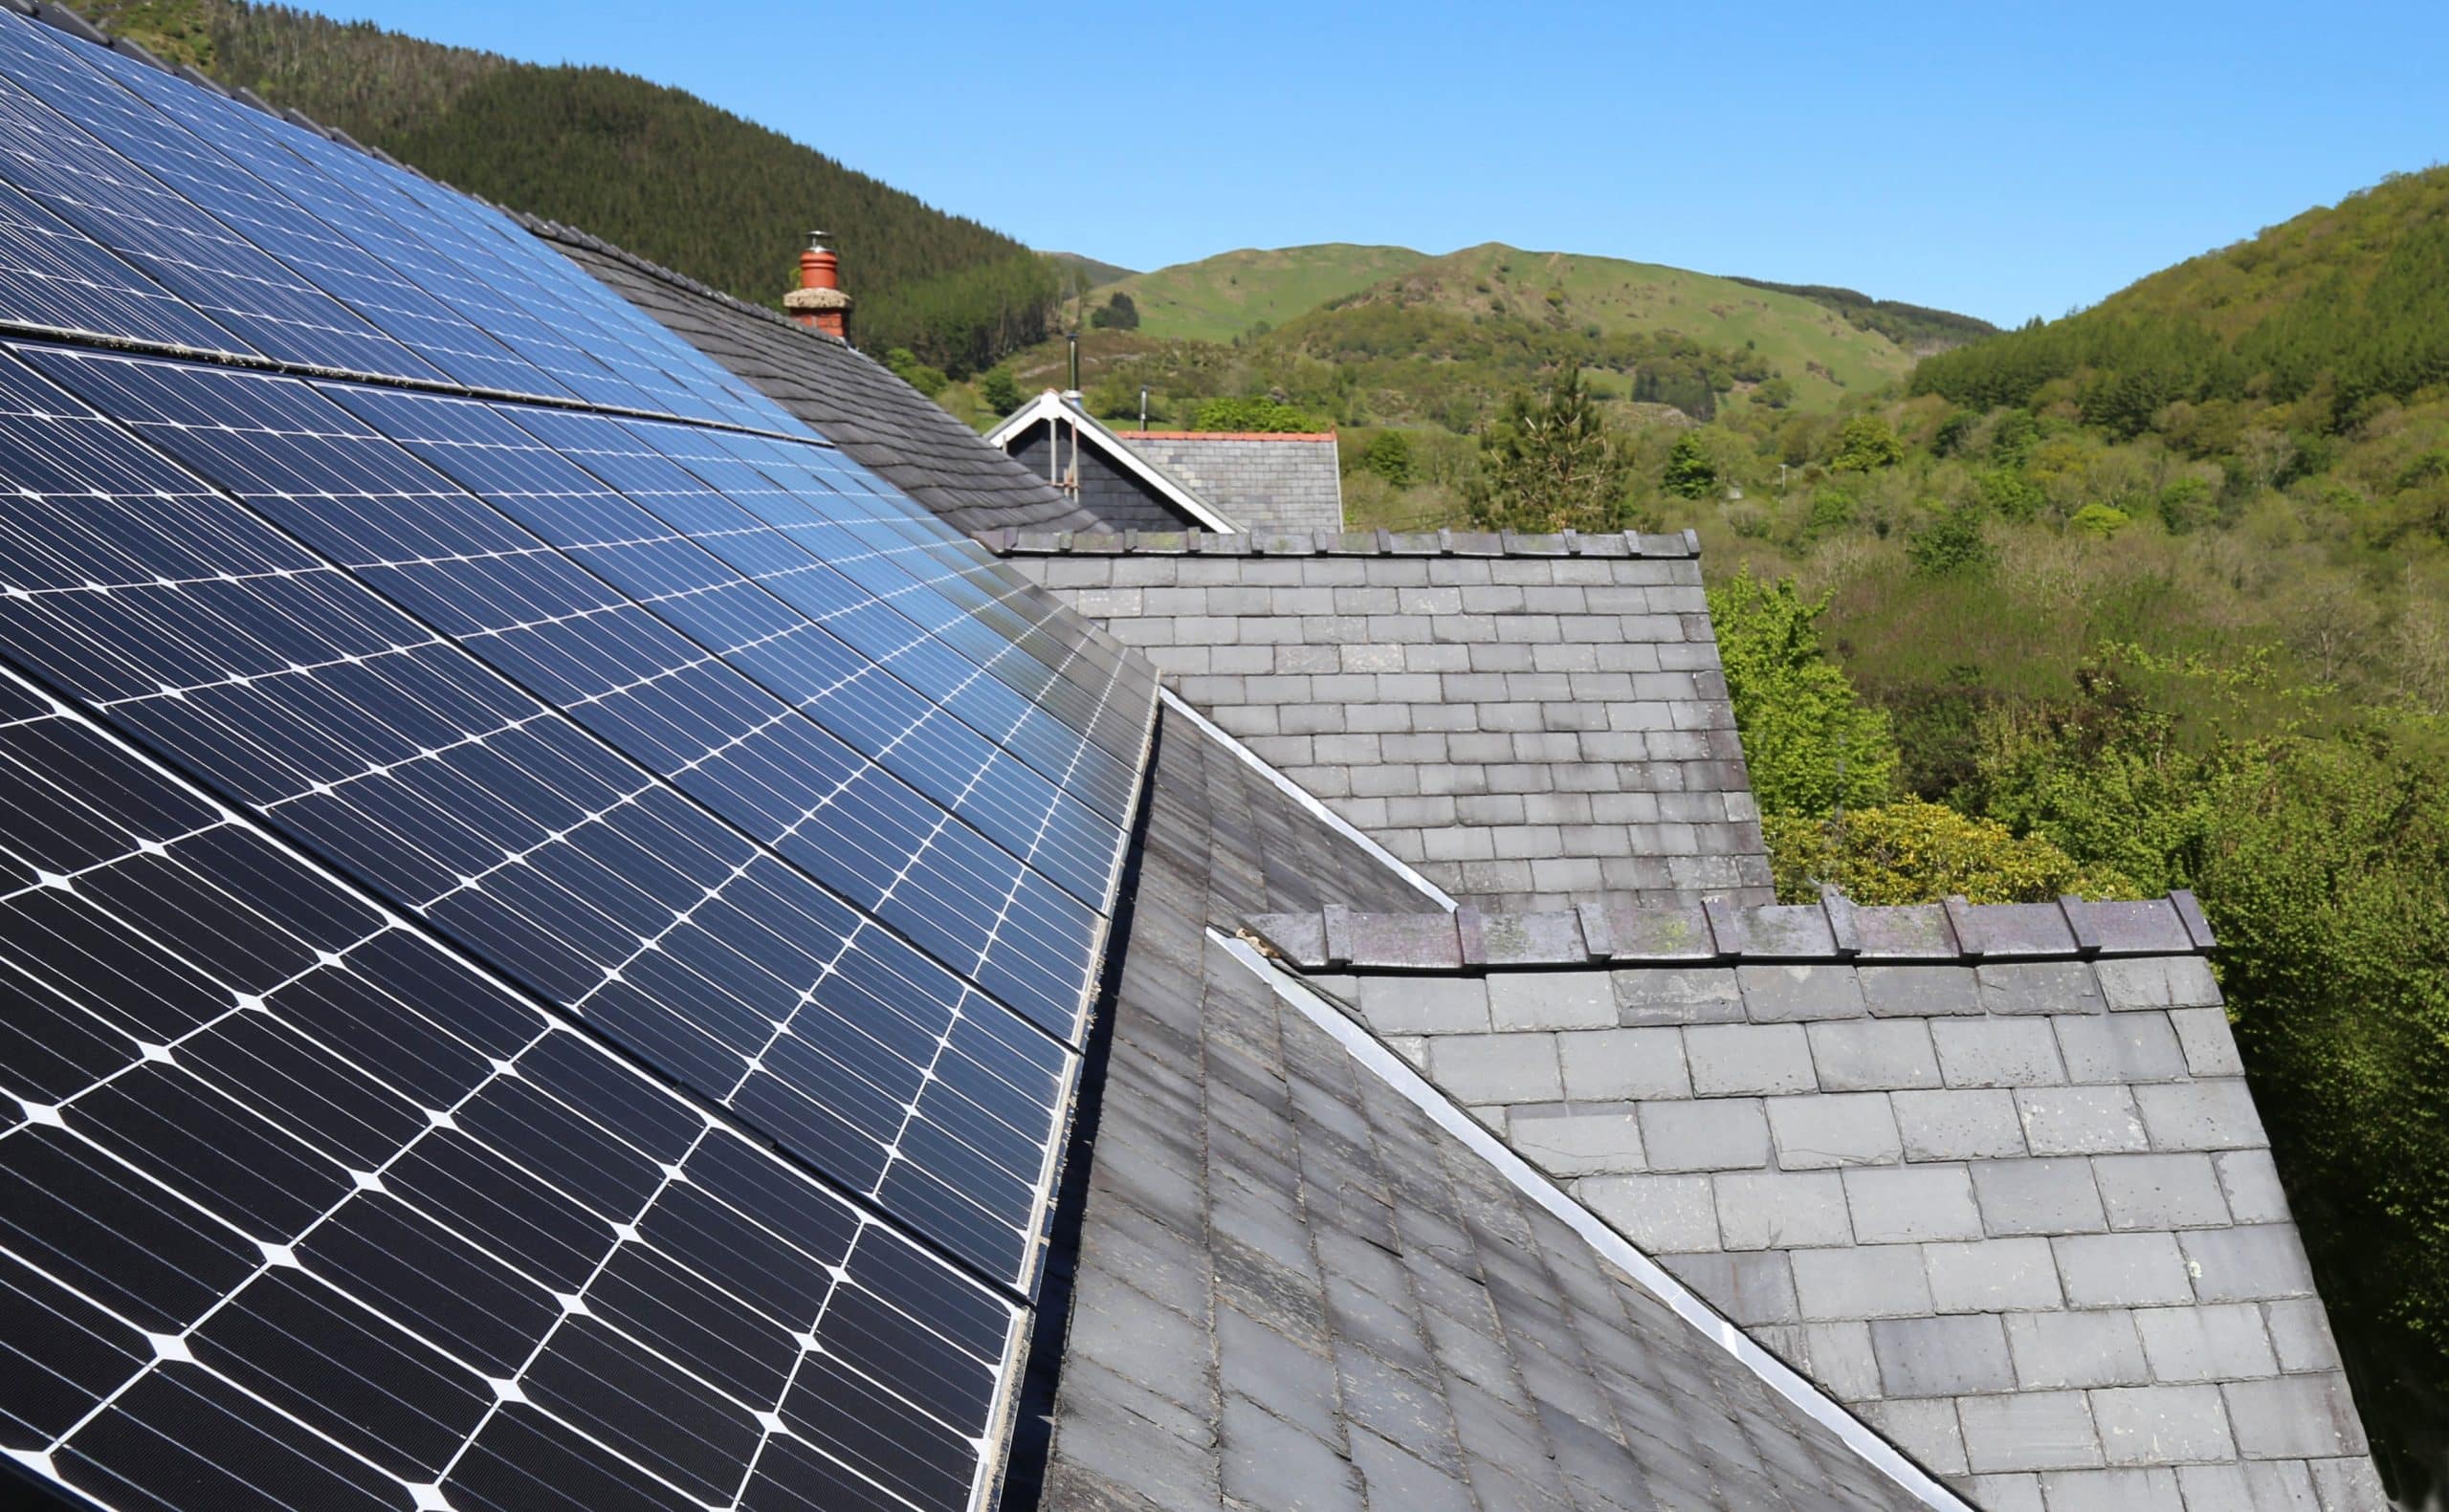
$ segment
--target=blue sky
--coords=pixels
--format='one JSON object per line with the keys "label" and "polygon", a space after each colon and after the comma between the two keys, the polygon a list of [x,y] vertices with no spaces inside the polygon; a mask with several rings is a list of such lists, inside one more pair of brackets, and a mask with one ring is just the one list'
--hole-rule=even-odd
{"label": "blue sky", "polygon": [[2139,276],[2399,171],[2449,159],[2449,5],[2406,3],[2349,5],[1638,5],[1101,6],[629,0],[306,0],[318,10],[535,60],[605,64],[689,89],[928,200],[1029,241],[1146,269],[1238,247],[1340,241],[1397,243],[1438,252],[1487,240],[1786,280],[1834,283],[2011,322],[2092,302]]}

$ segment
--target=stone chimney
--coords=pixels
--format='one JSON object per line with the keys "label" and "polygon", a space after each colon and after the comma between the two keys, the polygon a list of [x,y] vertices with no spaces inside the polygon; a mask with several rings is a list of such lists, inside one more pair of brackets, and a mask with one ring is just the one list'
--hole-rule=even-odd
{"label": "stone chimney", "polygon": [[801,323],[831,337],[847,340],[847,316],[852,298],[839,288],[837,254],[823,244],[824,231],[812,231],[808,248],[800,253],[800,287],[785,293],[784,308]]}

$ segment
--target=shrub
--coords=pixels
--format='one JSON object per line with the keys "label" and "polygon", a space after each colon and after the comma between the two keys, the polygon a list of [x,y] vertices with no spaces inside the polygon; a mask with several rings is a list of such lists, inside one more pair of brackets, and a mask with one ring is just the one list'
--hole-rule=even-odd
{"label": "shrub", "polygon": [[2043,902],[2066,894],[2094,898],[2141,896],[2134,884],[2107,867],[2085,866],[2041,837],[2018,838],[2001,823],[1967,817],[1943,805],[1909,798],[1883,805],[1820,818],[1766,814],[1763,821],[1777,895],[1787,902],[1811,902],[1820,882],[1835,883],[1859,904],[1877,905],[1926,903],[1959,893],[1975,903]]}
{"label": "shrub", "polygon": [[1869,706],[1823,651],[1817,625],[1829,601],[1804,599],[1793,580],[1756,580],[1747,571],[1709,591],[1709,604],[1719,641],[1726,679],[1755,795],[1764,813],[1820,816],[1840,805],[1861,807],[1883,802],[1892,796],[1898,755],[1885,713]]}
{"label": "shrub", "polygon": [[1395,488],[1408,487],[1414,480],[1414,461],[1412,445],[1407,433],[1399,429],[1389,429],[1373,436],[1360,452],[1357,463],[1359,470],[1378,476]]}
{"label": "shrub", "polygon": [[2095,502],[2085,505],[2075,513],[2068,521],[2071,527],[2081,532],[2105,539],[2112,537],[2131,521],[2131,517],[2123,510],[2103,503]]}
{"label": "shrub", "polygon": [[1830,466],[1837,471],[1872,471],[1894,466],[1905,460],[1906,447],[1886,420],[1876,415],[1861,414],[1848,418],[1840,429]]}
{"label": "shrub", "polygon": [[1010,414],[1021,406],[1022,397],[1017,381],[1008,369],[999,366],[984,374],[980,381],[979,394],[982,404],[999,417]]}
{"label": "shrub", "polygon": [[1925,577],[1939,577],[1985,570],[1995,561],[1996,550],[1984,534],[1978,507],[1968,501],[1948,507],[1907,539],[1907,557],[1914,572]]}

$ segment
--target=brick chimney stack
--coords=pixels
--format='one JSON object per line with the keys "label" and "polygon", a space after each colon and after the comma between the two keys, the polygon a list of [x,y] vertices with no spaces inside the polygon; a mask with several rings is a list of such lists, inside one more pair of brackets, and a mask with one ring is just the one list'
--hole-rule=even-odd
{"label": "brick chimney stack", "polygon": [[803,324],[834,338],[847,340],[847,315],[852,299],[839,288],[837,254],[823,244],[824,231],[813,231],[808,248],[800,253],[800,287],[785,294],[784,309]]}

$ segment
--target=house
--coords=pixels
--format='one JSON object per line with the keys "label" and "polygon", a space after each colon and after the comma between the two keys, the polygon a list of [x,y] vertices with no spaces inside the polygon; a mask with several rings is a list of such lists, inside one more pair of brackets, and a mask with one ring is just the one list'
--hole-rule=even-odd
{"label": "house", "polygon": [[1048,389],[993,427],[985,437],[1033,474],[1071,495],[1107,530],[1199,530],[1224,533],[1267,530],[1341,530],[1343,522],[1338,455],[1334,432],[1289,433],[1115,430],[1089,415],[1078,396]]}
{"label": "house", "polygon": [[2193,902],[1877,909],[1774,902],[1688,537],[1112,529],[828,333],[711,293],[567,229],[516,220],[332,136],[169,71],[54,7],[0,9],[0,1473],[35,1503],[83,1507],[957,1509],[2381,1507],[2383,1496],[2204,955],[2217,946]]}

